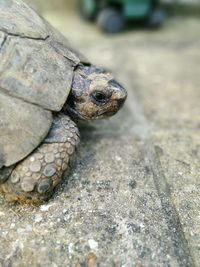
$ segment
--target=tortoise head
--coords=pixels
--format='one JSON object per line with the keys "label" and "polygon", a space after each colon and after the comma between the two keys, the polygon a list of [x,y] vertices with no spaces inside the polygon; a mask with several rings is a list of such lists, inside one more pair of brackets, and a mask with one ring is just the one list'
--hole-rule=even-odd
{"label": "tortoise head", "polygon": [[99,119],[114,115],[123,105],[126,99],[127,95],[126,91],[113,77],[110,73],[102,69],[98,68],[94,66],[79,66],[75,71],[71,90],[70,94],[64,108],[72,117],[79,119],[90,120],[95,119]]}

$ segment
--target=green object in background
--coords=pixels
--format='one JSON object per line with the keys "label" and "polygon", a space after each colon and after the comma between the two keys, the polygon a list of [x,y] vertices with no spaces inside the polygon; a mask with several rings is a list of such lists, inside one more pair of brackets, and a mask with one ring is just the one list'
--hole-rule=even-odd
{"label": "green object in background", "polygon": [[151,6],[151,1],[149,0],[131,0],[133,1],[129,0],[125,0],[127,1],[123,1],[123,14],[128,18],[138,18],[145,17],[148,13]]}
{"label": "green object in background", "polygon": [[85,1],[80,0],[79,2],[80,8],[81,13],[83,17],[89,20],[91,20],[94,16],[97,10],[97,5],[96,1],[92,0],[83,0]]}
{"label": "green object in background", "polygon": [[99,26],[104,30],[108,32],[119,32],[124,28],[126,20],[143,19],[149,27],[158,27],[163,23],[164,19],[164,13],[160,7],[158,0],[80,0],[80,5],[79,3],[81,13],[84,18],[88,20],[92,20],[96,19]]}

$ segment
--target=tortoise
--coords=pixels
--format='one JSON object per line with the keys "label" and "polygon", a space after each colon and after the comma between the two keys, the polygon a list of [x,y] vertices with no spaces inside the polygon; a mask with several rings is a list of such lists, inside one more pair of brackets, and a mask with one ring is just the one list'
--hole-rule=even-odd
{"label": "tortoise", "polygon": [[39,203],[49,199],[62,179],[64,173],[68,168],[79,141],[79,132],[76,124],[77,120],[89,120],[105,118],[115,114],[123,105],[127,95],[126,91],[113,77],[111,73],[90,63],[82,54],[74,50],[64,36],[55,29],[26,3],[21,0],[0,0],[0,190],[4,193],[7,200],[12,202]]}

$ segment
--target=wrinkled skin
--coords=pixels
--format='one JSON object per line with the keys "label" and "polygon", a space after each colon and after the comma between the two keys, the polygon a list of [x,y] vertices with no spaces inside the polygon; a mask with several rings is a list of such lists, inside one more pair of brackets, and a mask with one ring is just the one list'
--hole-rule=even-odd
{"label": "wrinkled skin", "polygon": [[115,114],[123,105],[126,99],[127,95],[126,91],[113,77],[110,73],[94,66],[84,66],[82,65],[77,68],[75,72],[72,86],[70,95],[69,96],[67,102],[64,107],[64,111],[70,114],[71,117],[77,119],[89,120],[106,118],[107,117]]}

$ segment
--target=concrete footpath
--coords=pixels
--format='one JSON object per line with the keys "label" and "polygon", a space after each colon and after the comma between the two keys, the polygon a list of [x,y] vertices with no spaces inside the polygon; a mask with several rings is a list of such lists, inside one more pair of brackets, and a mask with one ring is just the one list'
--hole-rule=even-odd
{"label": "concrete footpath", "polygon": [[9,205],[0,196],[0,266],[41,267],[49,266],[56,267],[101,267],[200,266],[200,89],[200,20],[191,18],[183,19],[169,19],[161,30],[153,32],[140,29],[125,32],[111,37],[100,33],[96,26],[83,23],[76,15],[56,14],[52,12],[44,15],[59,29],[94,63],[111,69],[128,90],[129,95],[126,105],[118,115],[108,120],[80,126],[82,140],[74,167],[52,199],[44,205],[37,207]]}

